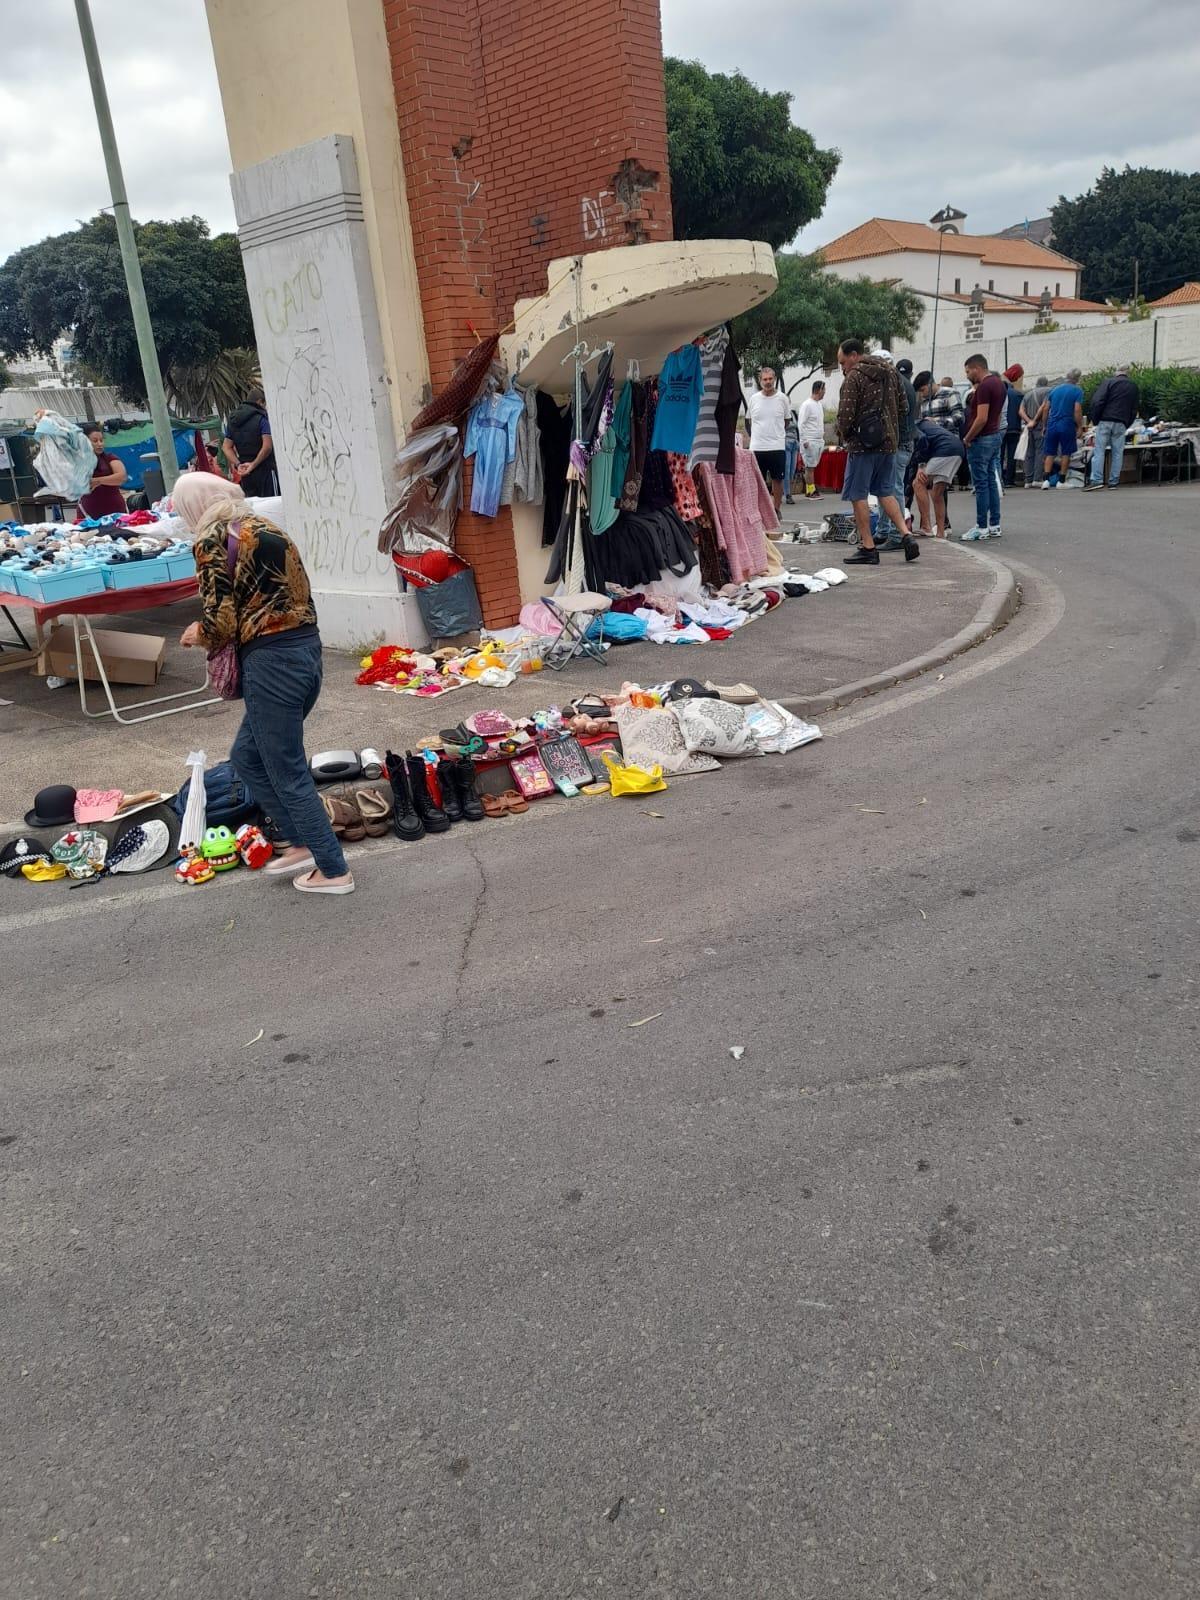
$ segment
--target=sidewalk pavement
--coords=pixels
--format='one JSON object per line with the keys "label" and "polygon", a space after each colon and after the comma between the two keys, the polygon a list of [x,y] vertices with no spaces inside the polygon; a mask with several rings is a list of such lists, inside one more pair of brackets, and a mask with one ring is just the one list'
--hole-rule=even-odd
{"label": "sidewalk pavement", "polygon": [[[612,648],[604,665],[589,662],[520,678],[506,690],[465,688],[431,701],[355,685],[358,659],[326,651],[324,690],[306,729],[308,750],[410,747],[486,705],[522,714],[590,692],[615,692],[626,679],[652,683],[679,676],[751,684],[769,698],[784,698],[796,712],[814,714],[887,681],[902,663],[955,653],[1005,619],[1002,608],[1013,591],[1007,569],[977,552],[925,540],[920,561],[906,565],[901,555],[885,555],[879,568],[850,568],[845,585],[790,601],[719,643],[690,646],[627,645]],[[127,727],[83,716],[75,683],[53,690],[31,673],[0,674],[0,835],[15,832],[38,789],[53,782],[104,788],[174,790],[185,780],[188,751],[203,748],[211,764],[226,757],[242,714],[238,703],[224,703]],[[127,618],[124,626],[167,636],[167,664],[158,687],[115,689],[118,704],[183,689],[196,681],[204,666],[197,652],[182,650],[175,641],[197,610],[193,602]],[[778,547],[788,568],[807,572],[841,563],[846,545],[783,543]],[[90,688],[91,704],[99,705],[99,689]]]}

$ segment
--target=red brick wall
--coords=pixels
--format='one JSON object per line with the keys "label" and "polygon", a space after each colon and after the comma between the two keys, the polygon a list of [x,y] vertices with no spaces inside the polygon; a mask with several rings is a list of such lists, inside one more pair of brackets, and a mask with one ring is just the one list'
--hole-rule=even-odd
{"label": "red brick wall", "polygon": [[[432,382],[436,392],[474,342],[470,326],[485,334],[506,327],[516,298],[545,292],[547,263],[554,257],[671,237],[660,23],[657,0],[383,0]],[[504,507],[494,520],[461,514],[457,546],[475,568],[486,622],[499,627],[516,621],[520,598],[510,513]]]}

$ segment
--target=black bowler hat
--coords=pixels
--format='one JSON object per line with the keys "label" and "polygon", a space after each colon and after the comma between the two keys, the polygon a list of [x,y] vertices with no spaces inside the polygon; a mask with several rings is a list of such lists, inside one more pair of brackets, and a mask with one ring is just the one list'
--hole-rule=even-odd
{"label": "black bowler hat", "polygon": [[27,826],[35,828],[48,828],[73,825],[75,821],[76,790],[68,785],[53,785],[41,789],[35,797],[33,808],[25,814],[24,820]]}

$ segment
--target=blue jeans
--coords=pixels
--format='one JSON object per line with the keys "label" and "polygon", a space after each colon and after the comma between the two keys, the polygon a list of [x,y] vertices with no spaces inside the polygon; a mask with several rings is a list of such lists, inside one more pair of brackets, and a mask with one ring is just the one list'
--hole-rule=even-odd
{"label": "blue jeans", "polygon": [[1098,487],[1103,480],[1106,449],[1111,449],[1112,455],[1108,480],[1109,484],[1115,486],[1120,477],[1126,440],[1126,425],[1118,421],[1101,421],[1095,425],[1095,442],[1091,463],[1090,482]]}
{"label": "blue jeans", "polygon": [[783,486],[785,495],[791,497],[799,446],[797,440],[788,440],[785,446],[785,472]]}
{"label": "blue jeans", "polygon": [[895,462],[896,472],[894,493],[903,509],[905,502],[905,483],[907,470],[913,451],[913,447],[911,443],[899,445],[895,454]]}
{"label": "blue jeans", "polygon": [[976,499],[976,526],[980,528],[999,527],[1001,522],[1000,485],[998,466],[1003,435],[997,433],[989,435],[980,435],[967,446],[967,457]]}
{"label": "blue jeans", "polygon": [[318,699],[322,681],[322,653],[320,639],[311,636],[289,641],[284,634],[277,641],[250,651],[241,661],[241,681],[246,712],[229,756],[259,806],[270,816],[287,840],[308,847],[319,871],[330,878],[344,875],[348,870],[343,852],[319,799],[304,750],[303,723]]}

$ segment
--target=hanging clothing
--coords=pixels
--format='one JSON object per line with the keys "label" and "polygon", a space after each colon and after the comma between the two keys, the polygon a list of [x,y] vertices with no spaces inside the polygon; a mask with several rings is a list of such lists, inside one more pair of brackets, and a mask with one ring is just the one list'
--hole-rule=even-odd
{"label": "hanging clothing", "polygon": [[735,470],[733,475],[722,475],[706,463],[697,469],[713,519],[719,544],[727,559],[733,581],[740,582],[768,571],[767,531],[779,527],[773,503],[751,452],[738,448],[735,452]]}
{"label": "hanging clothing", "polygon": [[553,546],[558,533],[567,487],[567,474],[571,436],[570,413],[548,394],[538,391],[536,397],[536,407],[543,490],[542,547]]}
{"label": "hanging clothing", "polygon": [[463,414],[479,392],[498,347],[499,335],[493,334],[482,340],[458,365],[444,389],[429,402],[408,425],[410,434],[439,422],[455,421]]}
{"label": "hanging clothing", "polygon": [[[588,505],[592,534],[602,534],[617,519],[618,511],[614,489],[616,481],[616,459],[621,447],[620,419],[622,408],[619,402],[610,425],[602,437],[588,465]],[[628,433],[624,436],[626,456],[628,449]],[[621,400],[631,387],[627,384]],[[625,406],[625,416],[627,421],[629,407]]]}
{"label": "hanging clothing", "polygon": [[498,508],[507,464],[515,458],[517,421],[524,410],[524,399],[510,390],[483,396],[470,411],[467,425],[464,454],[467,458],[476,457],[472,484],[471,509],[482,516],[494,517]]}
{"label": "hanging clothing", "polygon": [[688,455],[692,450],[704,385],[700,351],[694,344],[688,344],[668,355],[659,378],[657,410],[651,444],[652,449]]}
{"label": "hanging clothing", "polygon": [[517,421],[513,500],[519,503],[538,504],[543,503],[544,489],[538,413],[538,393],[532,388],[521,388],[514,384],[511,390],[523,398],[524,408]]}
{"label": "hanging clothing", "polygon": [[668,453],[666,457],[673,490],[673,504],[680,517],[685,523],[693,521],[703,515],[694,480],[688,469],[687,457],[682,454]]}
{"label": "hanging clothing", "polygon": [[721,369],[715,413],[719,442],[716,464],[717,471],[728,476],[735,472],[735,446],[738,418],[745,401],[741,383],[740,362],[731,338],[726,347]]}
{"label": "hanging clothing", "polygon": [[620,510],[635,511],[638,506],[648,447],[651,385],[647,382],[627,385],[632,391],[631,398],[628,459],[621,482],[622,486],[619,501]]}
{"label": "hanging clothing", "polygon": [[691,470],[702,461],[716,462],[720,438],[716,420],[716,410],[726,349],[729,344],[730,335],[727,326],[722,326],[706,336],[700,347],[703,389],[692,450],[688,465]]}
{"label": "hanging clothing", "polygon": [[619,500],[623,493],[630,452],[632,425],[632,410],[635,385],[633,381],[625,381],[615,407],[611,426],[615,436],[611,479],[615,500]]}

